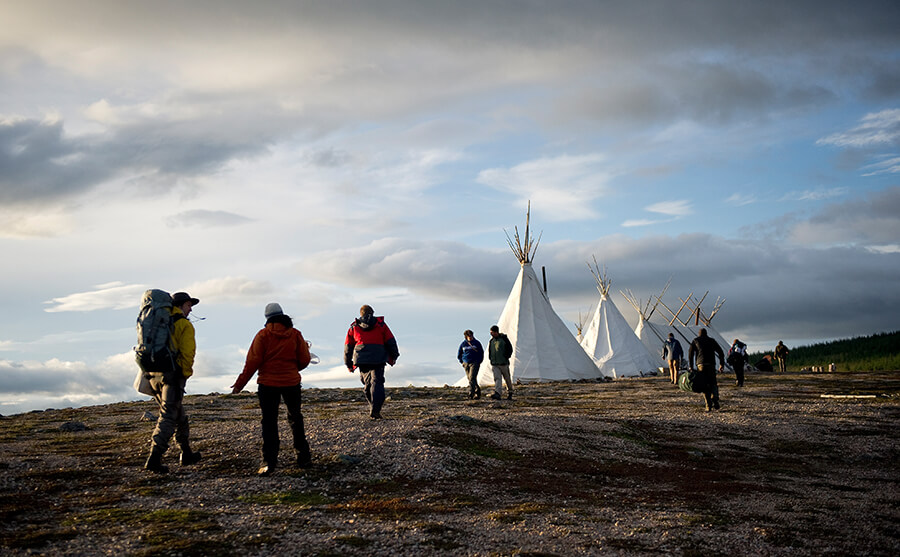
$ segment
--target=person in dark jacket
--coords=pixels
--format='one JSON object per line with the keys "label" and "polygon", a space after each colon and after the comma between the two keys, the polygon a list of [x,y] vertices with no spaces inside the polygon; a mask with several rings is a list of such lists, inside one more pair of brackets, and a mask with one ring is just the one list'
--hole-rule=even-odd
{"label": "person in dark jacket", "polygon": [[729,351],[727,360],[735,372],[736,380],[736,386],[742,387],[744,383],[744,368],[748,358],[746,351],[747,345],[738,339],[735,339]]}
{"label": "person in dark jacket", "polygon": [[714,407],[717,411],[720,407],[715,363],[717,355],[720,362],[719,371],[724,371],[725,358],[723,350],[713,338],[709,337],[706,328],[701,328],[698,336],[692,342],[689,349],[688,362],[691,370],[694,370],[695,358],[704,389],[703,392],[706,403],[706,412],[711,411]]}
{"label": "person in dark jacket", "polygon": [[774,351],[775,357],[778,363],[778,370],[782,373],[786,373],[786,359],[789,353],[788,348],[784,345],[783,341],[780,340]]}
{"label": "person in dark jacket", "polygon": [[507,399],[512,401],[512,384],[510,372],[510,358],[513,353],[513,347],[511,342],[506,334],[499,332],[499,326],[495,325],[490,328],[491,340],[489,343],[489,359],[491,366],[495,383],[495,390],[490,397],[495,400],[501,400],[503,380],[507,386]]}
{"label": "person in dark jacket", "polygon": [[351,373],[358,367],[360,374],[360,379],[365,387],[365,397],[370,406],[370,419],[382,419],[381,410],[385,401],[384,382],[385,364],[394,365],[399,356],[398,346],[393,334],[382,317],[376,317],[371,306],[363,305],[360,309],[360,317],[354,320],[349,329],[345,338],[344,355],[345,365]]}
{"label": "person in dark jacket", "polygon": [[292,319],[284,313],[279,303],[268,303],[264,311],[266,326],[256,334],[248,351],[244,368],[232,387],[232,394],[240,393],[258,369],[257,392],[262,417],[263,463],[256,474],[267,477],[274,471],[278,463],[280,444],[278,421],[280,403],[283,398],[287,411],[287,418],[292,431],[297,467],[308,468],[312,466],[310,447],[306,438],[304,422],[301,410],[301,371],[307,367],[311,360],[309,346],[299,330],[294,328]]}
{"label": "person in dark jacket", "polygon": [[669,333],[667,339],[664,343],[663,350],[663,359],[667,361],[670,372],[670,381],[677,386],[680,362],[683,357],[683,350],[679,341],[675,339],[673,333]]}
{"label": "person in dark jacket", "polygon": [[457,356],[458,360],[464,369],[469,383],[469,388],[468,399],[479,399],[481,395],[480,387],[478,383],[478,375],[481,364],[484,358],[484,351],[480,342],[474,337],[474,333],[470,330],[464,331],[464,340],[459,346]]}

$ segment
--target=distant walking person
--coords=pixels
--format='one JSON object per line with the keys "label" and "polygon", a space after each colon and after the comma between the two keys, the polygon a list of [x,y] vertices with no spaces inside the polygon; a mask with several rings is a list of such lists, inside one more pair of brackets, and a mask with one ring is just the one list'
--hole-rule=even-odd
{"label": "distant walking person", "polygon": [[491,340],[489,343],[489,359],[493,374],[495,385],[495,389],[490,398],[496,400],[500,400],[502,396],[502,387],[504,380],[507,386],[507,400],[512,400],[512,393],[513,391],[509,365],[513,350],[513,346],[506,334],[499,332],[499,326],[495,325],[490,328]]}
{"label": "distant walking person", "polygon": [[746,351],[747,346],[738,339],[734,339],[733,343],[728,353],[727,361],[733,369],[735,373],[736,381],[735,386],[742,387],[744,383],[744,370],[748,357]]}
{"label": "distant walking person", "polygon": [[363,305],[360,309],[360,317],[354,320],[349,329],[345,338],[344,355],[345,365],[351,373],[358,367],[360,374],[360,379],[365,387],[365,397],[370,406],[370,419],[382,419],[381,410],[385,401],[384,382],[385,364],[394,365],[399,355],[398,346],[393,334],[382,317],[376,317],[371,306]]}
{"label": "distant walking person", "polygon": [[663,359],[668,362],[671,383],[677,385],[678,381],[678,374],[681,360],[683,357],[683,350],[678,340],[674,338],[674,334],[669,332],[667,340],[664,342],[663,351]]}
{"label": "distant walking person", "polygon": [[292,432],[297,466],[304,469],[312,466],[310,447],[306,439],[304,422],[301,410],[301,371],[309,365],[311,359],[308,344],[298,329],[294,328],[292,319],[284,313],[279,303],[268,303],[263,311],[267,323],[255,336],[248,351],[243,371],[232,386],[232,394],[239,393],[258,370],[257,395],[261,413],[263,463],[256,474],[266,477],[273,472],[278,464],[280,445],[278,422],[280,404],[283,399],[287,410],[287,418]]}
{"label": "distant walking person", "polygon": [[480,387],[478,383],[478,377],[480,366],[484,358],[484,351],[480,342],[474,336],[474,332],[467,329],[464,333],[464,341],[459,345],[457,357],[465,371],[469,384],[469,388],[468,399],[479,399],[481,395]]}
{"label": "distant walking person", "polygon": [[778,363],[779,372],[786,373],[786,359],[789,353],[788,349],[783,343],[780,339],[775,349],[775,357]]}
{"label": "distant walking person", "polygon": [[706,405],[706,412],[711,411],[714,407],[717,411],[720,407],[716,371],[716,355],[720,362],[719,371],[724,371],[725,357],[722,349],[714,339],[709,337],[705,328],[701,328],[698,336],[691,343],[688,357],[690,369],[694,369],[695,360],[700,374]]}
{"label": "distant walking person", "polygon": [[150,382],[154,397],[159,407],[159,417],[152,435],[151,453],[144,467],[151,472],[168,473],[168,467],[162,464],[161,460],[168,447],[173,434],[181,448],[180,465],[196,464],[201,458],[200,452],[191,451],[189,421],[183,405],[184,392],[187,379],[192,376],[196,350],[195,331],[193,325],[187,318],[193,307],[201,302],[184,292],[178,292],[172,295],[171,320],[171,352],[176,355],[173,366],[167,371],[150,373]]}

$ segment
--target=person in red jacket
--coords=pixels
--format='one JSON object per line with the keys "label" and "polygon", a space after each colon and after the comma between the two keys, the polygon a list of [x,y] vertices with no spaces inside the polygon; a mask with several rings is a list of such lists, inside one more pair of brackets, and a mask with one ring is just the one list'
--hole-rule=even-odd
{"label": "person in red jacket", "polygon": [[287,408],[288,423],[291,427],[298,468],[312,467],[310,448],[306,438],[303,417],[301,411],[301,371],[309,365],[311,358],[308,345],[300,331],[294,328],[291,318],[283,313],[281,306],[276,303],[270,303],[265,308],[266,326],[255,335],[248,352],[244,369],[232,387],[232,394],[239,393],[258,369],[257,393],[262,416],[263,462],[257,473],[262,476],[270,475],[277,466],[280,444],[278,429],[279,406],[282,398]]}
{"label": "person in red jacket", "polygon": [[365,396],[370,406],[370,419],[382,419],[381,412],[385,398],[384,385],[384,371],[386,363],[393,366],[399,356],[398,346],[394,336],[382,317],[376,317],[371,306],[363,305],[360,309],[360,317],[354,320],[346,336],[344,350],[345,365],[351,373],[358,367],[360,374],[360,380],[365,386]]}

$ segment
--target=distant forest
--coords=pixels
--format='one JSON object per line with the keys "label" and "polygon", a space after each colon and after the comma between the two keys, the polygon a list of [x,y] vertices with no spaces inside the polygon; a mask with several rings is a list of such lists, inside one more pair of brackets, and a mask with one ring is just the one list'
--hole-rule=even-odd
{"label": "distant forest", "polygon": [[[870,336],[819,343],[810,346],[788,347],[790,351],[786,364],[788,370],[794,371],[815,366],[821,366],[827,371],[830,364],[834,362],[837,371],[896,370],[900,370],[900,330],[889,333],[881,333]],[[749,354],[749,361],[752,365],[768,354],[774,357],[774,345],[771,351]]]}

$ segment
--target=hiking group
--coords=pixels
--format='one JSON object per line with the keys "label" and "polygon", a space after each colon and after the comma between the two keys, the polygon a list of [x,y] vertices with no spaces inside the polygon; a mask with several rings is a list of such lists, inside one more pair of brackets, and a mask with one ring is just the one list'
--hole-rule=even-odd
{"label": "hiking group", "polygon": [[[135,349],[139,370],[135,385],[140,392],[153,396],[159,407],[159,415],[151,439],[151,451],[144,468],[157,473],[169,472],[162,460],[173,434],[181,449],[180,464],[190,465],[201,461],[201,454],[190,448],[189,425],[183,402],[186,381],[192,375],[196,346],[194,327],[187,317],[200,300],[180,291],[172,295],[161,290],[147,290],[143,297],[137,321],[138,344]],[[261,413],[262,445],[262,463],[256,474],[269,476],[277,468],[280,448],[278,425],[279,408],[283,400],[287,410],[287,420],[292,433],[297,467],[306,469],[312,465],[312,455],[306,438],[301,406],[301,373],[312,361],[308,343],[278,303],[269,303],[264,309],[265,325],[255,336],[248,351],[243,369],[231,387],[233,394],[240,393],[253,376],[257,374],[257,396]],[[351,373],[358,368],[372,420],[380,419],[384,399],[384,370],[386,364],[394,365],[399,355],[397,343],[383,317],[375,316],[372,307],[364,304],[347,332],[344,348],[344,363]]]}
{"label": "hiking group", "polygon": [[[191,450],[189,421],[183,405],[186,381],[192,376],[196,349],[195,330],[188,317],[200,300],[184,292],[169,293],[156,289],[144,292],[137,321],[138,344],[135,349],[139,370],[135,385],[138,390],[153,397],[159,408],[159,415],[151,437],[150,454],[143,467],[157,473],[169,472],[162,460],[173,436],[181,450],[179,462],[186,466],[201,461],[201,453]],[[312,464],[312,456],[306,437],[302,412],[301,373],[312,361],[309,344],[278,303],[268,303],[264,309],[265,325],[252,340],[243,369],[231,387],[233,394],[240,393],[253,376],[257,375],[257,396],[261,413],[262,463],[257,473],[265,477],[277,468],[280,448],[278,418],[281,402],[285,404],[298,468],[309,468]],[[372,421],[382,419],[381,411],[385,401],[385,366],[395,364],[399,356],[397,341],[382,316],[375,316],[372,306],[363,305],[347,332],[344,343],[344,364],[350,373],[358,370]],[[664,344],[663,357],[668,363],[671,381],[685,391],[703,393],[707,411],[720,408],[716,363],[721,373],[727,360],[722,348],[703,328],[690,345],[687,358],[688,372],[678,374],[684,352],[672,333]],[[501,400],[504,382],[507,400],[512,400],[513,392],[510,365],[513,347],[509,338],[495,325],[490,328],[488,352],[494,383],[493,400]],[[483,347],[471,330],[466,330],[456,356],[466,373],[470,399],[480,399],[479,371],[485,355]],[[736,374],[736,387],[744,386],[743,368],[747,360],[746,345],[735,338],[727,359]],[[776,353],[783,370],[787,350],[780,342]]]}

